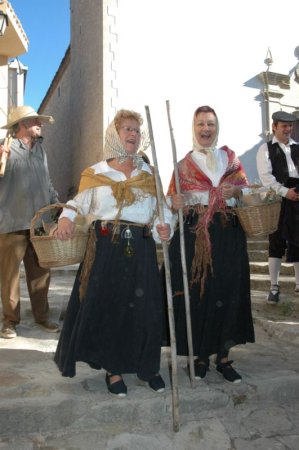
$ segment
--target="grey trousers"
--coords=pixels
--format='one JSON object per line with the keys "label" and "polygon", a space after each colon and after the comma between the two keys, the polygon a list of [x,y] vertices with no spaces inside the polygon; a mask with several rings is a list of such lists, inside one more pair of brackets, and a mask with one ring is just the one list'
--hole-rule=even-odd
{"label": "grey trousers", "polygon": [[42,268],[38,265],[38,260],[35,252],[30,240],[29,230],[23,230],[9,233],[0,234],[0,274],[1,294],[3,314],[3,323],[12,322],[16,324],[20,323],[20,314],[21,310],[20,301],[20,267],[22,260],[24,263],[28,291],[33,315],[36,322],[42,322],[47,320],[49,312],[48,296],[48,292],[50,280],[50,270]]}

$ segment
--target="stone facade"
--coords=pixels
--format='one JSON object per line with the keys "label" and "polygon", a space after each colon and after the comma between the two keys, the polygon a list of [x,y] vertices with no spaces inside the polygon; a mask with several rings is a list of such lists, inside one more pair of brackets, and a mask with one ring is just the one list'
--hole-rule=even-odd
{"label": "stone facade", "polygon": [[63,201],[72,194],[73,185],[72,176],[72,164],[73,156],[71,141],[71,105],[70,101],[71,95],[70,48],[68,48],[57,73],[39,109],[43,111],[46,115],[51,115],[56,119],[53,125],[45,125],[43,129],[44,143],[44,147],[47,153],[49,169],[55,188],[59,193],[60,200]]}
{"label": "stone facade", "polygon": [[[53,90],[50,88],[39,110],[41,113],[53,115],[57,123],[44,129],[49,157],[49,163],[53,181],[59,192],[62,202],[76,194],[81,173],[83,169],[101,159],[105,129],[115,114],[118,97],[117,84],[117,50],[118,46],[117,19],[119,13],[118,0],[70,0],[71,12],[71,39],[69,59],[63,62],[52,83]],[[240,156],[251,183],[258,181],[255,156],[258,148],[262,141],[268,139],[271,132],[271,112],[281,109],[299,114],[298,108],[299,88],[299,63],[286,74],[278,73],[269,50],[265,60],[266,70],[258,74],[244,86],[258,89],[259,93],[254,100],[260,103],[261,141]],[[294,138],[299,140],[298,121],[295,127]],[[65,63],[69,66],[65,71]],[[251,124],[245,124],[244,129]],[[299,57],[299,49],[296,56]]]}
{"label": "stone facade", "polygon": [[91,0],[71,0],[71,42],[70,47],[58,71],[46,96],[39,109],[40,113],[53,115],[56,122],[52,127],[45,127],[44,134],[52,180],[59,193],[61,201],[66,201],[77,192],[81,171],[101,159],[103,148],[104,133],[108,123],[113,117],[115,112],[114,99],[117,95],[116,80],[116,74],[113,66],[116,52],[117,36],[115,30],[117,0],[105,0],[98,2]]}
{"label": "stone facade", "polygon": [[[257,87],[260,91],[259,95],[254,99],[260,103],[261,113],[261,127],[262,131],[260,135],[261,139],[254,147],[250,149],[239,157],[244,167],[250,183],[259,183],[259,179],[256,164],[256,154],[262,142],[272,139],[272,116],[273,112],[281,110],[294,114],[298,119],[295,123],[292,138],[299,142],[299,61],[286,75],[274,69],[276,65],[272,58],[270,50],[269,49],[266,58],[264,62],[267,66],[267,70],[256,75],[253,80],[255,89]],[[299,47],[297,47],[294,52],[299,60]]]}
{"label": "stone facade", "polygon": [[[19,106],[23,104],[24,95],[24,86],[26,67],[22,65],[15,64],[16,60],[9,61],[10,58],[14,58],[28,51],[29,41],[20,21],[16,15],[14,10],[11,5],[7,0],[0,0],[0,12],[5,15],[7,22],[7,26],[4,32],[0,37],[0,127],[7,123],[7,116],[8,112],[12,106]],[[4,138],[6,134],[6,130],[0,130],[0,139]]]}

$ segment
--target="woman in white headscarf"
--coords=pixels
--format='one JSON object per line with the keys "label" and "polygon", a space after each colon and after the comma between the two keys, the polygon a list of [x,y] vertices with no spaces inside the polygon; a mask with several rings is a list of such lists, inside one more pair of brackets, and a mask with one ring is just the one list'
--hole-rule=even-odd
{"label": "woman in white headscarf", "polygon": [[[121,398],[126,396],[128,390],[121,374],[132,373],[137,374],[138,382],[148,385],[155,392],[164,392],[165,383],[159,374],[160,362],[162,323],[162,296],[157,262],[155,241],[168,240],[172,234],[175,218],[165,203],[165,225],[160,225],[157,215],[157,203],[155,181],[151,168],[138,153],[142,142],[141,130],[142,117],[134,111],[120,110],[106,131],[103,160],[82,172],[78,195],[68,203],[76,208],[81,214],[93,217],[89,240],[84,260],[79,269],[68,306],[63,328],[55,356],[55,360],[63,376],[73,377],[76,372],[76,361],[87,362],[93,369],[106,369],[106,382],[109,393]],[[60,217],[56,234],[58,239],[69,239],[74,231],[74,220],[76,213],[69,209],[65,209]]]}
{"label": "woman in white headscarf", "polygon": [[[228,358],[230,348],[236,345],[255,341],[251,311],[249,265],[245,234],[232,209],[241,193],[241,189],[247,186],[248,182],[240,162],[233,151],[226,147],[217,147],[219,124],[215,111],[210,106],[202,106],[195,111],[192,124],[193,138],[193,149],[178,164],[178,168],[181,196],[176,193],[175,180],[173,175],[167,194],[171,198],[174,209],[184,208],[184,231],[188,272],[190,287],[190,306],[194,353],[196,357],[194,365],[196,379],[204,378],[209,368],[211,354],[216,354],[216,368],[228,382],[237,383],[241,381],[241,377],[231,364]],[[177,351],[179,355],[188,355],[183,281],[180,257],[180,237],[177,229],[171,242],[169,251],[174,299],[174,307],[177,343]]]}

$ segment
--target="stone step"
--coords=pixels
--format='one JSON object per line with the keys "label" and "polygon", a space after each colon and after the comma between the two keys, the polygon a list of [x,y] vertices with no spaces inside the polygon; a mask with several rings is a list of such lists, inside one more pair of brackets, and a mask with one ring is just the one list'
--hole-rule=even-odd
{"label": "stone step", "polygon": [[[269,269],[268,262],[261,262],[253,261],[255,262],[250,262],[250,270],[251,274],[255,274],[268,275],[269,273]],[[294,277],[294,268],[293,264],[283,263],[282,262],[280,273],[282,275]]]}
{"label": "stone step", "polygon": [[248,251],[257,250],[267,250],[268,248],[268,240],[259,240],[261,241],[253,240],[247,240],[247,247]]}
{"label": "stone step", "polygon": [[[42,354],[28,350],[11,350],[9,356],[2,350],[2,357],[10,362],[5,369],[1,362],[0,411],[0,426],[3,437],[12,437],[34,433],[57,435],[61,431],[70,434],[73,429],[78,433],[91,429],[109,429],[112,434],[115,427],[119,430],[146,432],[161,426],[165,432],[172,432],[172,400],[168,370],[169,358],[169,349],[164,349],[161,372],[166,382],[167,388],[165,393],[158,395],[143,387],[137,386],[134,375],[123,375],[129,391],[126,400],[115,399],[108,395],[104,379],[104,371],[94,371],[84,364],[77,364],[77,377],[70,379],[61,377],[54,365],[51,353]],[[249,344],[232,352],[236,358],[238,367],[243,377],[243,382],[238,386],[231,386],[224,382],[223,378],[215,369],[213,363],[205,381],[196,381],[192,389],[186,370],[186,358],[178,356],[179,415],[181,423],[220,415],[230,417],[230,421],[234,424],[237,404],[243,404],[242,409],[260,401],[264,406],[276,402],[281,406],[299,400],[299,379],[296,371],[286,360],[282,369],[268,370],[273,364],[275,352],[274,347],[270,350],[260,342],[259,347]]]}
{"label": "stone step", "polygon": [[[128,431],[133,429],[136,424],[141,424],[145,417],[149,419],[153,427],[161,423],[168,424],[170,429],[172,420],[170,380],[166,366],[168,362],[168,355],[163,360],[161,373],[167,385],[165,393],[158,395],[152,392],[147,388],[138,386],[134,375],[124,375],[124,380],[128,387],[128,395],[125,401],[116,399],[108,394],[105,382],[105,371],[93,371],[85,364],[77,363],[77,376],[72,379],[62,378],[51,359],[51,355],[45,355],[39,363],[37,359],[33,362],[37,376],[31,376],[31,380],[22,379],[24,374],[22,370],[18,370],[18,376],[14,381],[13,368],[7,375],[11,380],[1,383],[0,392],[1,397],[0,414],[0,428],[5,431],[6,436],[28,433],[53,431],[73,427],[83,430],[93,426],[103,427],[113,423],[122,428],[125,427]],[[183,365],[178,368],[178,381],[181,389],[180,404],[181,416],[191,410],[193,414],[200,416],[205,411],[226,407],[229,402],[229,396],[220,389],[212,390],[206,386],[196,389],[192,389]],[[215,382],[218,387],[223,384],[222,378],[215,373]],[[16,387],[23,384],[25,388],[21,395]]]}
{"label": "stone step", "polygon": [[[268,293],[270,286],[270,280],[269,275],[265,275],[254,273],[250,276],[251,280],[251,289],[261,291]],[[280,276],[279,281],[280,286],[281,294],[285,294],[291,299],[297,298],[298,300],[298,295],[294,294],[295,284],[295,276]]]}
{"label": "stone step", "polygon": [[268,259],[268,250],[248,250],[248,256],[250,261],[257,261],[262,262],[262,261],[266,262]]}

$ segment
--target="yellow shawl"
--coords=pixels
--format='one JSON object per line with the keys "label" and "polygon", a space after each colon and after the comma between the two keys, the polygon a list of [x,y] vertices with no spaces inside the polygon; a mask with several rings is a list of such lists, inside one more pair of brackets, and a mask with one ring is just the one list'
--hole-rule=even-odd
{"label": "yellow shawl", "polygon": [[142,195],[133,192],[131,188],[137,188],[144,192],[142,194],[149,194],[152,196],[156,196],[156,191],[155,180],[152,174],[143,171],[138,175],[123,181],[117,182],[102,174],[95,174],[93,168],[88,168],[82,172],[79,188],[79,193],[86,189],[103,186],[110,186],[117,203],[117,207],[120,208],[131,205],[142,196]]}

